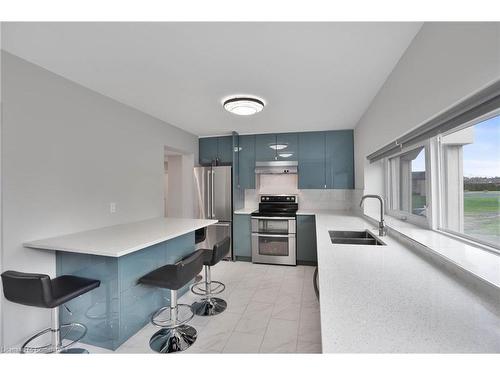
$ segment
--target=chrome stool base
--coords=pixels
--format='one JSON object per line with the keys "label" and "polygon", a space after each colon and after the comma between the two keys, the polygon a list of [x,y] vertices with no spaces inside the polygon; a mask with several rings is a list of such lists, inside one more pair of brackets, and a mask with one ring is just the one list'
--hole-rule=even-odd
{"label": "chrome stool base", "polygon": [[183,351],[189,348],[197,339],[197,332],[194,327],[187,325],[182,325],[175,328],[163,328],[156,332],[151,338],[149,342],[150,348],[157,353],[171,353]]}
{"label": "chrome stool base", "polygon": [[61,354],[89,354],[89,351],[85,349],[81,348],[67,348],[69,349],[65,349],[59,352]]}
{"label": "chrome stool base", "polygon": [[209,297],[202,300],[203,301],[196,302],[192,305],[194,313],[199,316],[212,316],[217,315],[223,312],[227,307],[227,302],[222,299],[214,297]]}
{"label": "chrome stool base", "polygon": [[[87,327],[80,323],[70,323],[61,325],[59,329],[48,328],[39,332],[31,337],[21,346],[20,353],[24,354],[27,353],[41,353],[45,354],[56,353],[65,353],[70,350],[76,349],[78,348],[69,348],[81,339],[87,334]],[[29,347],[30,342],[50,332],[53,337],[53,343],[48,345],[37,347]],[[76,339],[71,339],[68,344],[62,345],[62,340],[66,338],[76,327],[80,328],[82,331]],[[83,350],[88,353],[85,349],[80,349]]]}

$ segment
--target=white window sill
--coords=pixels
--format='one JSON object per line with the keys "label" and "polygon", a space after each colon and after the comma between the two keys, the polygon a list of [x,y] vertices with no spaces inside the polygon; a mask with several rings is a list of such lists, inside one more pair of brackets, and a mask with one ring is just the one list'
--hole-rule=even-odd
{"label": "white window sill", "polygon": [[[445,234],[409,223],[386,215],[385,219],[387,226],[391,229],[416,242],[424,246],[435,254],[494,286],[500,289],[500,255],[472,245],[458,239],[453,238]],[[369,219],[378,221],[378,218],[365,214]]]}

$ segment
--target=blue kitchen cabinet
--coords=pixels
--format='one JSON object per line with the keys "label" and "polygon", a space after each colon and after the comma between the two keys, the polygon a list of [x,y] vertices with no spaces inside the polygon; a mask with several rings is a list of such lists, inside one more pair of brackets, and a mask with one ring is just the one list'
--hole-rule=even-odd
{"label": "blue kitchen cabinet", "polygon": [[[298,137],[297,133],[282,133],[276,135],[277,155],[277,160],[292,161],[298,161]],[[283,148],[283,146],[287,146]]]}
{"label": "blue kitchen cabinet", "polygon": [[275,148],[276,144],[276,134],[259,134],[255,136],[255,161],[273,161],[277,160],[277,156]]}
{"label": "blue kitchen cabinet", "polygon": [[213,161],[217,160],[218,146],[217,137],[211,137],[207,138],[199,138],[199,165],[211,165]]}
{"label": "blue kitchen cabinet", "polygon": [[233,214],[233,250],[236,260],[244,260],[251,261],[251,216],[247,214]]}
{"label": "blue kitchen cabinet", "polygon": [[312,265],[317,264],[317,249],[316,234],[315,215],[297,215],[297,263],[299,264]]}
{"label": "blue kitchen cabinet", "polygon": [[222,136],[217,138],[217,156],[218,164],[229,165],[233,162],[233,136]]}
{"label": "blue kitchen cabinet", "polygon": [[326,184],[329,189],[354,189],[354,139],[352,130],[341,130],[339,131],[332,131],[326,132]]}
{"label": "blue kitchen cabinet", "polygon": [[325,132],[306,132],[298,134],[298,185],[299,189],[322,189],[326,188],[326,171],[325,148]]}
{"label": "blue kitchen cabinet", "polygon": [[256,135],[243,135],[239,137],[238,159],[239,161],[239,181],[238,181],[240,189],[255,189],[255,155],[255,141]]}
{"label": "blue kitchen cabinet", "polygon": [[230,165],[233,160],[233,136],[220,136],[222,137],[217,137],[199,138],[199,165]]}

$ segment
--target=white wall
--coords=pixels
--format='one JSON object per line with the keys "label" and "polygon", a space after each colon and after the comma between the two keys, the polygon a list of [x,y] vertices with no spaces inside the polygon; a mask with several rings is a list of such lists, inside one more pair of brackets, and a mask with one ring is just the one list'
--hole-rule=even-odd
{"label": "white wall", "polygon": [[[500,23],[426,23],[418,33],[357,125],[354,132],[355,140],[355,180],[357,189],[364,189],[365,193],[382,193],[383,182],[379,176],[383,169],[381,163],[370,164],[366,159],[367,155],[421,124],[487,84],[500,78]],[[374,201],[367,205],[373,209]]]}
{"label": "white wall", "polygon": [[194,213],[193,198],[194,195],[193,190],[194,183],[193,172],[194,159],[192,154],[188,155],[168,155],[168,177],[167,200],[167,216],[172,217],[193,217]]}
{"label": "white wall", "polygon": [[[190,154],[191,171],[198,152],[197,137],[136,110],[94,92],[5,52],[2,52],[2,96],[4,103],[2,138],[3,238],[3,269],[55,274],[55,260],[53,252],[22,248],[23,241],[42,238],[109,225],[161,216],[164,212],[164,145],[170,146]],[[4,301],[4,345],[10,346],[49,324],[49,311],[17,305]],[[109,211],[109,202],[117,202],[117,212],[112,215]]]}
{"label": "white wall", "polygon": [[[0,271],[3,269],[3,264],[2,260],[3,254],[2,225],[2,203],[0,198]],[[3,345],[3,299],[4,298],[0,297],[0,352],[2,351]],[[0,89],[0,156],[2,152],[1,146],[2,140],[2,124],[3,116],[2,111],[3,105],[1,92],[2,90]],[[2,88],[2,73],[1,75],[2,67],[2,55],[0,52],[0,88]],[[0,157],[0,197],[2,197],[2,191],[1,187],[2,185],[1,160],[1,156]],[[0,51],[2,46],[2,31],[3,23],[0,22]],[[1,280],[0,283],[1,286]]]}
{"label": "white wall", "polygon": [[259,194],[291,194],[298,195],[299,203],[300,210],[312,210],[325,209],[346,210],[357,209],[359,201],[359,195],[356,190],[350,189],[298,189],[298,175],[294,174],[284,174],[270,175],[263,174],[261,175],[256,175],[256,189],[246,189],[244,207],[247,209],[257,209],[259,201]]}

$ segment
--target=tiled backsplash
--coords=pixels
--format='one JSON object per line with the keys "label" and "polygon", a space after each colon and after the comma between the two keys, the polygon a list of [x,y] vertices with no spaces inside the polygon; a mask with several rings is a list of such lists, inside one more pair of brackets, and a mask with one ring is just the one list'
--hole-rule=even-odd
{"label": "tiled backsplash", "polygon": [[298,190],[298,175],[282,175],[258,175],[256,183],[258,189],[249,189],[245,190],[245,208],[254,209],[258,208],[258,196],[261,194],[295,194],[299,196],[299,209],[331,209],[342,210],[359,209],[359,201],[362,195],[362,190],[316,189]]}

